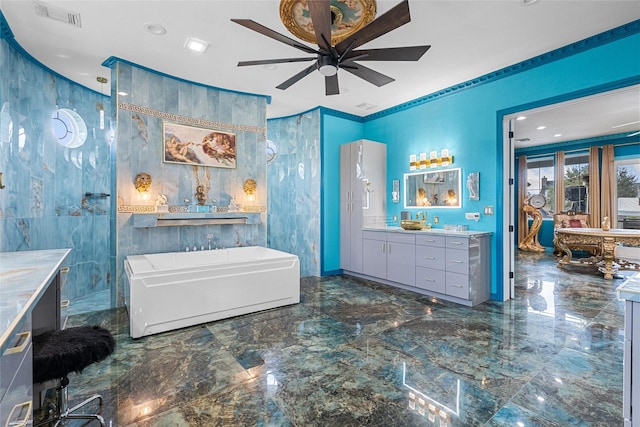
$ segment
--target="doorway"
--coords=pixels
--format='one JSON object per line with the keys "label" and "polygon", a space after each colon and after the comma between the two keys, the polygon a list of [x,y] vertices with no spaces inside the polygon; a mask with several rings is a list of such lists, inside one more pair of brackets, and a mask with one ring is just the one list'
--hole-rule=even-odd
{"label": "doorway", "polygon": [[621,82],[572,93],[519,106],[498,112],[498,119],[502,129],[502,139],[503,171],[502,188],[503,208],[501,225],[505,231],[502,235],[502,268],[503,300],[514,298],[515,251],[518,243],[515,228],[517,204],[515,197],[516,174],[515,163],[515,151],[519,149],[533,150],[562,150],[564,146],[578,144],[589,145],[602,144],[615,138],[619,143],[640,144],[640,84],[628,85],[628,82]]}

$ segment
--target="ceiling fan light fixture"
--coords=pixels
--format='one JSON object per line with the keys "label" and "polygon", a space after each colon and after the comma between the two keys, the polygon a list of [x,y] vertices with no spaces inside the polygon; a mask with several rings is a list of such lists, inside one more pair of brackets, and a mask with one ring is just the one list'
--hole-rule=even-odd
{"label": "ceiling fan light fixture", "polygon": [[317,63],[317,67],[319,72],[324,76],[328,77],[336,75],[338,71],[337,59],[327,55],[328,56],[319,56]]}
{"label": "ceiling fan light fixture", "polygon": [[333,65],[323,65],[318,67],[319,72],[324,76],[328,77],[336,75],[338,71],[337,67]]}

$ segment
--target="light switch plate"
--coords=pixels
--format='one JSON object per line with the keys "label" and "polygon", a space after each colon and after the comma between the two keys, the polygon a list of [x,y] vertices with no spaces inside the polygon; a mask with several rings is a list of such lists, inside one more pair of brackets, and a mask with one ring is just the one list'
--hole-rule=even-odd
{"label": "light switch plate", "polygon": [[494,213],[494,211],[493,206],[485,206],[484,209],[484,214],[487,215],[493,215]]}

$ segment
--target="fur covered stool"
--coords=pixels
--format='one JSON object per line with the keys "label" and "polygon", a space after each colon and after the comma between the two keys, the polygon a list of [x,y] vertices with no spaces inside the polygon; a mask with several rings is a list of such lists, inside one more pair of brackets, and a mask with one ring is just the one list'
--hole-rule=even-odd
{"label": "fur covered stool", "polygon": [[[61,330],[49,331],[33,337],[33,377],[34,383],[40,383],[52,380],[61,380],[56,390],[56,403],[51,405],[47,417],[33,426],[50,425],[59,426],[65,419],[76,419],[97,420],[104,427],[104,421],[100,415],[102,407],[102,399],[101,395],[95,395],[72,408],[68,408],[68,400],[67,387],[69,383],[68,374],[72,372],[81,373],[83,369],[91,364],[101,361],[111,354],[115,347],[115,341],[110,331],[98,326],[81,326]],[[74,414],[78,410],[97,399],[99,407],[97,414]]]}

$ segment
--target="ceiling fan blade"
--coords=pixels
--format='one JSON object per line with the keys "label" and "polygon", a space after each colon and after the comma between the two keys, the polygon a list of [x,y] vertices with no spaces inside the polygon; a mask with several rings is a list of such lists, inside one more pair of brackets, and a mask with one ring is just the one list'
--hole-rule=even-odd
{"label": "ceiling fan blade", "polygon": [[351,52],[344,56],[344,61],[352,60],[357,61],[417,61],[428,51],[431,46],[427,45],[423,46],[417,46],[393,48],[387,48],[363,50],[356,50]]}
{"label": "ceiling fan blade", "polygon": [[264,26],[252,20],[246,19],[231,19],[231,21],[278,41],[308,53],[316,54],[319,53],[317,50],[296,41]]}
{"label": "ceiling fan blade", "polygon": [[336,74],[332,76],[325,76],[325,94],[328,95],[334,95],[339,94],[339,90],[338,79],[337,74]]}
{"label": "ceiling fan blade", "polygon": [[341,68],[348,72],[369,82],[379,87],[383,86],[396,80],[395,79],[359,64],[354,63],[344,67],[341,66]]}
{"label": "ceiling fan blade", "polygon": [[355,33],[338,43],[335,47],[338,53],[343,53],[350,45],[353,42],[352,48],[356,48],[409,22],[410,22],[410,16],[408,0],[405,0],[400,3]]}
{"label": "ceiling fan blade", "polygon": [[315,63],[300,72],[290,78],[276,87],[276,88],[283,90],[288,88],[318,68]]}
{"label": "ceiling fan blade", "polygon": [[319,47],[329,53],[331,49],[331,21],[330,0],[308,0],[306,1],[316,37],[316,41]]}
{"label": "ceiling fan blade", "polygon": [[238,62],[237,66],[267,65],[268,64],[289,63],[300,62],[311,61],[317,58],[312,57],[307,58],[286,58],[276,59],[262,60],[242,61]]}

